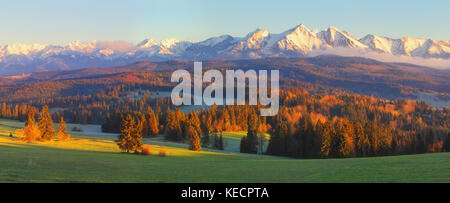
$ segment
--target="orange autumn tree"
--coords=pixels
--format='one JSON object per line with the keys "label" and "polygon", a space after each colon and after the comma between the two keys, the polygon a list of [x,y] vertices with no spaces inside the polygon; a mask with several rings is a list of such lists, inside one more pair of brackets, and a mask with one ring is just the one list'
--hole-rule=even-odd
{"label": "orange autumn tree", "polygon": [[41,132],[38,126],[35,122],[35,112],[34,108],[30,106],[27,111],[27,119],[25,123],[24,130],[24,140],[27,141],[36,141],[40,140],[41,136]]}
{"label": "orange autumn tree", "polygon": [[38,122],[39,129],[41,132],[41,140],[46,141],[52,140],[54,136],[55,133],[53,127],[53,123],[52,118],[49,111],[48,106],[45,105],[42,109],[42,110],[39,116],[39,124]]}
{"label": "orange autumn tree", "polygon": [[68,140],[70,139],[70,135],[67,132],[67,128],[64,120],[63,117],[61,117],[59,122],[59,126],[57,127],[57,131],[56,133],[57,135],[60,140]]}
{"label": "orange autumn tree", "polygon": [[132,116],[131,114],[128,114],[125,119],[122,120],[122,123],[121,132],[116,142],[121,150],[127,152],[134,151],[135,153],[141,150],[143,145],[142,140],[142,131],[140,131],[138,126],[137,125],[135,120]]}

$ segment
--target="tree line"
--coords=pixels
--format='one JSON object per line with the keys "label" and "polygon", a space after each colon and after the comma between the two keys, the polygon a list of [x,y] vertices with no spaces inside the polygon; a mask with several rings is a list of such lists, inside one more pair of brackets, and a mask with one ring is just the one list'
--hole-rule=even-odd
{"label": "tree line", "polygon": [[[102,131],[120,133],[123,120],[130,114],[137,124],[142,125],[142,137],[152,137],[163,134],[167,140],[190,143],[191,137],[199,137],[201,147],[224,148],[222,132],[227,131],[247,131],[247,136],[241,140],[241,152],[256,153],[264,151],[260,133],[267,133],[271,135],[266,153],[303,158],[316,157],[345,157],[419,153],[443,150],[447,150],[450,119],[450,108],[433,108],[423,102],[403,100],[387,100],[366,96],[352,94],[336,95],[310,95],[305,89],[297,88],[280,91],[280,113],[273,117],[258,117],[259,106],[213,106],[194,111],[193,115],[187,114],[172,106],[169,98],[152,98],[149,92],[129,85],[111,86],[104,90],[87,96],[58,97],[50,100],[46,99],[34,100],[30,103],[1,103],[0,117],[27,121],[29,111],[35,105],[43,109],[46,103],[51,103],[57,106],[68,104],[68,109],[57,111],[50,116],[51,120],[67,119],[74,123],[102,122]],[[130,96],[134,92],[135,96]]]}
{"label": "tree line", "polygon": [[[164,112],[158,109],[154,120],[158,120],[159,132],[164,135],[166,140],[191,143],[191,148],[199,149],[196,144],[199,136],[200,146],[220,149],[224,148],[222,132],[227,131],[246,131],[247,135],[241,138],[240,151],[246,153],[262,153],[299,158],[329,158],[358,157],[450,151],[450,142],[448,125],[449,113],[448,108],[439,109],[430,107],[422,102],[397,100],[391,101],[358,95],[310,95],[302,89],[294,89],[280,92],[282,107],[277,115],[273,117],[259,117],[260,106],[213,106],[190,112],[186,114],[176,107],[173,111],[169,108]],[[154,116],[140,116],[140,112],[132,113],[136,119],[145,121]],[[270,138],[265,151],[262,133],[270,133]],[[116,118],[123,118],[124,113],[118,113]]]}

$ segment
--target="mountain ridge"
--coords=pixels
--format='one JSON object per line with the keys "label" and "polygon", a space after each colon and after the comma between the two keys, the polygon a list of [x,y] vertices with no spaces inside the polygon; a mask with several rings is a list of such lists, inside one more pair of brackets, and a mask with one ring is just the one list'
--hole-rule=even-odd
{"label": "mountain ridge", "polygon": [[173,59],[192,60],[233,59],[250,59],[272,57],[291,57],[304,56],[319,51],[325,51],[341,49],[355,50],[362,53],[374,52],[397,56],[405,56],[432,59],[450,60],[450,40],[437,40],[407,37],[397,39],[369,34],[360,39],[331,25],[327,30],[319,31],[313,31],[301,24],[277,35],[264,29],[258,29],[242,37],[234,37],[230,35],[223,35],[209,38],[199,42],[182,41],[171,38],[158,42],[151,39],[146,39],[136,44],[132,44],[121,41],[106,42],[102,41],[91,41],[83,43],[79,41],[75,41],[65,46],[14,43],[10,45],[0,45],[0,75],[12,75],[47,70],[69,70],[90,67],[97,67],[129,64],[141,60],[161,61]]}

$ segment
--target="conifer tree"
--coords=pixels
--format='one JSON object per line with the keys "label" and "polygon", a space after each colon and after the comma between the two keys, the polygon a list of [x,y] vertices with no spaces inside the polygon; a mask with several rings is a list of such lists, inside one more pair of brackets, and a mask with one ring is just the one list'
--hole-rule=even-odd
{"label": "conifer tree", "polygon": [[202,131],[201,128],[201,124],[199,119],[197,113],[193,112],[190,112],[187,117],[185,124],[186,133],[185,137],[189,140],[190,146],[190,150],[199,151],[201,151],[200,140],[200,135]]}
{"label": "conifer tree", "polygon": [[331,149],[334,133],[334,129],[329,121],[325,121],[323,124],[322,131],[320,132],[321,134],[321,156],[324,157],[331,157],[332,155]]}
{"label": "conifer tree", "polygon": [[29,106],[27,110],[27,119],[25,123],[25,126],[30,126],[35,124],[35,115],[34,108],[30,106]]}
{"label": "conifer tree", "polygon": [[147,118],[145,118],[145,114],[143,114],[139,112],[137,116],[136,117],[136,131],[140,133],[143,138],[144,134],[144,131],[149,131],[146,129],[147,125]]}
{"label": "conifer tree", "polygon": [[200,140],[200,138],[197,130],[192,125],[188,127],[187,131],[187,135],[189,139],[190,146],[189,149],[195,151],[201,151]]}
{"label": "conifer tree", "polygon": [[188,117],[186,121],[188,126],[192,126],[198,135],[200,135],[202,132],[200,120],[198,117],[197,113],[193,112],[190,112],[188,115]]}
{"label": "conifer tree", "polygon": [[148,133],[150,137],[155,137],[159,135],[159,125],[157,117],[152,109],[150,109],[148,115],[149,113],[148,123],[147,121],[148,127],[149,133]]}
{"label": "conifer tree", "polygon": [[53,127],[53,123],[52,118],[49,112],[48,106],[43,106],[43,107],[39,117],[39,128],[41,132],[41,139],[45,141],[48,141],[53,139],[55,133]]}
{"label": "conifer tree", "polygon": [[35,117],[34,110],[35,109],[30,106],[29,105],[27,112],[27,119],[25,123],[24,130],[24,140],[31,141],[36,141],[41,139],[41,131],[40,131],[38,126],[35,122]]}
{"label": "conifer tree", "polygon": [[415,148],[415,153],[425,153],[426,151],[425,143],[421,135],[419,134],[418,133],[415,137],[415,142],[414,140],[415,146],[414,146]]}
{"label": "conifer tree", "polygon": [[116,142],[121,150],[124,151],[128,152],[133,151],[137,152],[142,149],[142,133],[137,125],[134,118],[129,113],[124,120],[122,122],[121,128],[121,132]]}
{"label": "conifer tree", "polygon": [[432,129],[429,129],[427,132],[425,139],[425,146],[427,150],[431,152],[432,151],[432,147],[434,143],[434,134]]}
{"label": "conifer tree", "polygon": [[202,134],[201,143],[203,147],[208,147],[210,143],[210,135],[212,132],[212,118],[211,111],[209,108],[204,114],[202,117]]}
{"label": "conifer tree", "polygon": [[218,148],[220,150],[224,150],[223,136],[224,135],[220,134]]}
{"label": "conifer tree", "polygon": [[450,152],[450,131],[449,131],[446,136],[445,138],[444,147],[443,145],[443,150],[446,152]]}
{"label": "conifer tree", "polygon": [[247,128],[248,126],[247,135],[245,138],[242,138],[241,143],[245,146],[243,151],[242,149],[241,151],[247,153],[257,153],[258,151],[258,136],[259,122],[259,118],[254,109],[252,108],[251,107],[251,111],[248,117],[248,121]]}
{"label": "conifer tree", "polygon": [[168,108],[167,114],[165,130],[165,138],[166,140],[175,141],[183,141],[183,134],[184,136],[183,130],[181,125],[184,121],[181,114],[183,113],[178,110],[173,112],[171,112]]}
{"label": "conifer tree", "polygon": [[57,135],[60,140],[66,140],[70,139],[70,135],[68,134],[67,133],[67,128],[63,117],[60,117],[59,125],[58,125],[57,129],[57,133],[56,133]]}
{"label": "conifer tree", "polygon": [[267,149],[267,154],[276,155],[286,155],[285,152],[286,149],[285,144],[285,140],[288,134],[288,127],[287,112],[286,107],[282,107],[279,112],[275,117],[273,121],[272,126],[273,126],[269,142]]}

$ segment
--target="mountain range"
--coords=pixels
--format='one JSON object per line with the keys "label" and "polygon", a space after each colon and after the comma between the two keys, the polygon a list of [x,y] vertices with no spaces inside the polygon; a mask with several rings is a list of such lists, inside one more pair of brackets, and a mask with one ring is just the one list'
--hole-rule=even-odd
{"label": "mountain range", "polygon": [[62,70],[71,70],[89,67],[101,67],[123,65],[145,60],[156,61],[163,61],[172,59],[193,60],[232,59],[249,59],[273,57],[289,57],[304,56],[329,50],[346,49],[355,51],[359,53],[378,53],[396,56],[402,56],[450,60],[450,40],[437,40],[406,37],[395,39],[370,34],[362,38],[358,38],[335,27],[330,27],[326,30],[322,31],[311,30],[302,24],[282,33],[273,34],[263,29],[258,29],[248,34],[244,37],[235,37],[228,35],[214,37],[198,42],[181,41],[174,39],[166,39],[159,42],[151,39],[146,39],[136,45],[121,41],[110,42],[92,41],[85,43],[76,41],[64,46],[36,44],[27,44],[17,43],[9,45],[0,45],[0,75],[14,75],[41,71]]}

